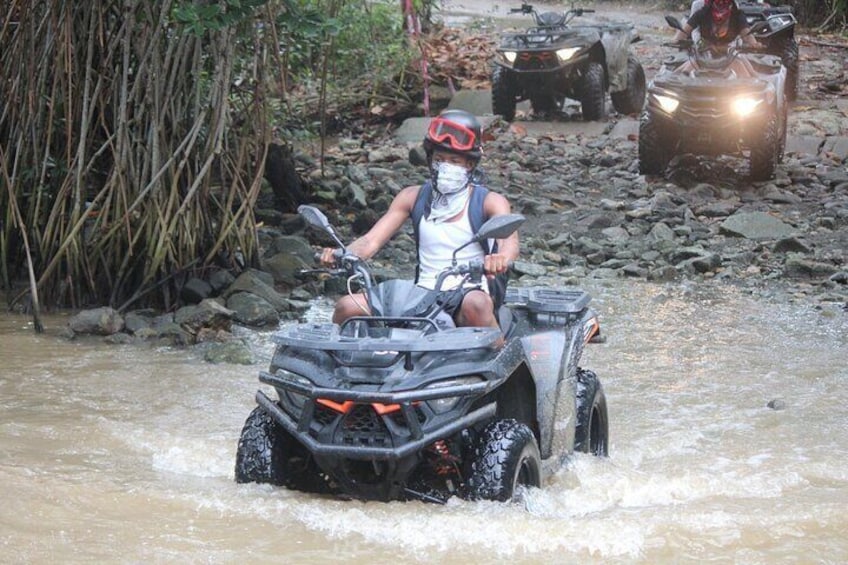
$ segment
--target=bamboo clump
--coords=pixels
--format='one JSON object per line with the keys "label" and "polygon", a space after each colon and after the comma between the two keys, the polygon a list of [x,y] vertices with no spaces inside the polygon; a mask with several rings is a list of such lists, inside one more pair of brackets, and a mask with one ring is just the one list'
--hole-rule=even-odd
{"label": "bamboo clump", "polygon": [[[250,258],[255,254],[253,205],[258,195],[269,134],[262,99],[262,49],[247,59],[250,91],[244,96],[234,95],[234,68],[239,56],[232,27],[195,34],[186,32],[169,20],[174,1],[96,0],[85,2],[9,0],[0,24],[0,207],[0,276],[7,291],[29,265],[43,305],[74,308],[94,303],[123,308],[141,301],[172,308],[177,280],[213,265],[229,266],[237,254]],[[32,287],[11,295],[13,302],[29,294],[38,299]]]}

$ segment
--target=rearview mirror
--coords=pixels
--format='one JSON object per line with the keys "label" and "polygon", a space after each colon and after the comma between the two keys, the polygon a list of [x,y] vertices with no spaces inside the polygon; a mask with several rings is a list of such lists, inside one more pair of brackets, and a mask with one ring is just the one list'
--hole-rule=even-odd
{"label": "rearview mirror", "polygon": [[488,239],[503,239],[509,236],[516,231],[524,223],[526,219],[523,215],[517,214],[506,214],[494,216],[485,222],[471,240],[461,246],[454,251],[452,262],[456,265],[456,255],[462,249],[474,243],[480,243]]}
{"label": "rearview mirror", "polygon": [[316,207],[308,205],[300,205],[297,210],[299,215],[312,227],[320,229],[329,234],[341,248],[346,247],[337,236],[334,229],[325,215]]}
{"label": "rearview mirror", "polygon": [[668,25],[674,29],[682,31],[683,27],[679,20],[675,17],[670,15],[666,15],[665,20],[668,24]]}
{"label": "rearview mirror", "polygon": [[478,242],[488,239],[502,239],[507,237],[516,231],[525,222],[526,218],[520,214],[507,214],[503,215],[498,215],[491,218],[485,222],[475,236],[473,241]]}

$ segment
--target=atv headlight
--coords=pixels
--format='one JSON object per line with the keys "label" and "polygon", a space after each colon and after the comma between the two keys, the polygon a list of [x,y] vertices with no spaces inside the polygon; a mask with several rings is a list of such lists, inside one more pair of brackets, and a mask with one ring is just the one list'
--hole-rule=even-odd
{"label": "atv headlight", "polygon": [[667,96],[661,95],[654,95],[654,97],[657,102],[662,110],[670,114],[676,111],[680,101],[675,98]]}
{"label": "atv headlight", "polygon": [[732,104],[732,108],[735,114],[740,117],[743,118],[750,116],[763,101],[761,98],[744,97],[739,97],[733,100]]}
{"label": "atv headlight", "polygon": [[[452,397],[448,397],[428,400],[427,403],[434,412],[438,414],[444,413],[454,408],[460,399],[459,395]],[[434,389],[454,386],[474,384],[482,381],[482,378],[474,376],[441,381],[427,386],[426,389]]]}
{"label": "atv headlight", "polygon": [[504,58],[507,62],[511,64],[514,63],[517,57],[517,52],[507,51],[505,51],[501,53]]}
{"label": "atv headlight", "polygon": [[564,62],[572,58],[580,49],[579,47],[568,48],[560,49],[556,51],[556,55],[560,62]]}
{"label": "atv headlight", "polygon": [[[287,389],[282,389],[281,400],[288,406],[290,410],[297,415],[302,411],[308,397],[297,392]],[[312,386],[312,382],[302,376],[284,369],[278,369],[275,373],[277,376],[308,386]]]}

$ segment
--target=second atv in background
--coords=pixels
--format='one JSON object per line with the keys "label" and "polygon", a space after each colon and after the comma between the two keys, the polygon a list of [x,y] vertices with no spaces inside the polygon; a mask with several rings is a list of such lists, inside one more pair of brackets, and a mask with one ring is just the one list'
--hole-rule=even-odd
{"label": "second atv in background", "polygon": [[534,114],[562,110],[566,97],[580,102],[583,116],[585,120],[600,120],[606,115],[605,99],[608,90],[615,110],[623,114],[640,113],[644,103],[646,88],[645,73],[640,63],[629,51],[629,46],[640,39],[631,24],[569,25],[574,18],[595,11],[573,7],[564,13],[554,12],[538,13],[530,3],[509,11],[533,15],[536,25],[521,33],[504,34],[496,55],[492,75],[492,95],[493,111],[511,122],[515,117],[516,103],[530,99]]}

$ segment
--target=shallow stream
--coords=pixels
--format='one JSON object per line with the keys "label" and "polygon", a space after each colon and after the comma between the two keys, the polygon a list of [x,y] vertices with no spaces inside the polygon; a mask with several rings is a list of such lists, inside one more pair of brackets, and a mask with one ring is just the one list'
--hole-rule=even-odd
{"label": "shallow stream", "polygon": [[[838,563],[848,561],[848,362],[848,314],[838,308],[823,311],[800,305],[762,303],[729,290],[697,290],[693,287],[614,283],[589,287],[608,342],[589,347],[582,365],[599,372],[610,408],[611,456],[605,460],[582,455],[517,505],[452,500],[446,507],[420,503],[364,503],[324,498],[258,485],[235,485],[232,467],[238,436],[272,347],[267,334],[255,336],[253,344],[262,361],[253,367],[205,364],[192,351],[106,345],[96,338],[67,342],[55,335],[67,320],[48,317],[46,335],[35,336],[28,318],[4,313],[0,320],[0,563],[92,562],[207,563],[253,562],[320,563],[472,562],[557,563],[584,561],[606,563],[799,562]],[[314,316],[326,315],[326,307],[316,306]]]}

